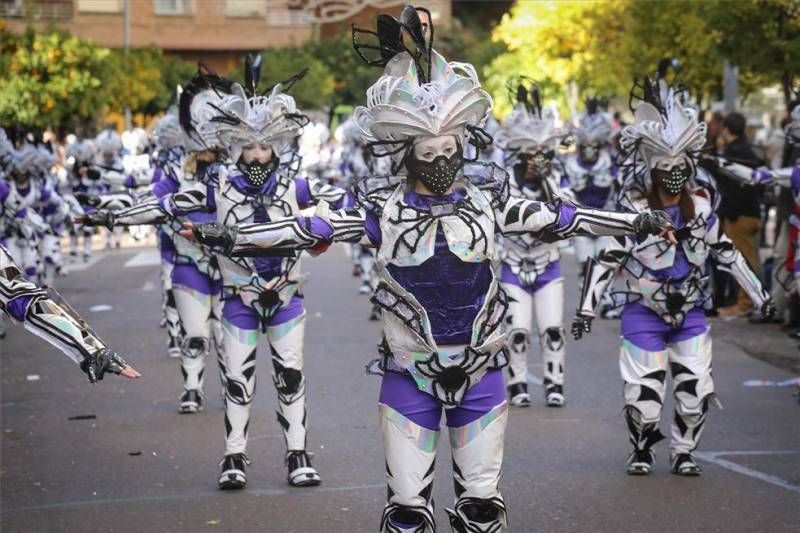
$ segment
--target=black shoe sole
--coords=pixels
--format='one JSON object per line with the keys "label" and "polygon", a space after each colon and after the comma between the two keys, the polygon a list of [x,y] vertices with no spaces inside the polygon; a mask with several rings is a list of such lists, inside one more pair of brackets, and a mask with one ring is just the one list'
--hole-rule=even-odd
{"label": "black shoe sole", "polygon": [[246,482],[234,480],[219,483],[219,490],[240,490],[246,487]]}

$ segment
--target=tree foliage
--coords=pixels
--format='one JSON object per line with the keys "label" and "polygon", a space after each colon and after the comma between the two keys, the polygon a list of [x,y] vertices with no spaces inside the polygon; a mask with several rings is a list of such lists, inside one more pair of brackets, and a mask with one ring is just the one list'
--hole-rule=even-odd
{"label": "tree foliage", "polygon": [[134,113],[155,114],[164,111],[174,97],[176,85],[191,77],[195,70],[193,65],[178,58],[165,56],[162,50],[153,47],[131,50],[127,59],[120,50],[109,50],[61,31],[37,32],[30,28],[23,35],[15,35],[4,28],[0,30],[0,123],[30,129],[54,128],[58,130],[73,129],[78,125],[92,123],[110,112],[120,112],[128,105]]}
{"label": "tree foliage", "polygon": [[63,32],[38,33],[31,30],[20,36],[14,36],[4,29],[0,34],[3,58],[0,62],[0,122],[31,128],[57,127],[68,126],[93,118],[104,105],[106,96],[102,90],[109,51]]}
{"label": "tree foliage", "polygon": [[548,95],[566,109],[571,89],[584,93],[626,96],[634,78],[653,72],[659,60],[666,57],[680,61],[678,78],[701,104],[721,98],[723,62],[727,60],[740,68],[740,90],[743,95],[763,85],[782,84],[787,98],[792,75],[800,70],[800,4],[795,0],[755,0],[734,2],[722,0],[672,0],[668,1],[616,0],[612,2],[557,1],[537,2],[517,2],[494,30],[493,39],[505,44],[509,50],[498,55],[485,70],[487,85],[495,96],[501,113],[510,108],[505,83],[513,75],[524,75],[538,81]]}

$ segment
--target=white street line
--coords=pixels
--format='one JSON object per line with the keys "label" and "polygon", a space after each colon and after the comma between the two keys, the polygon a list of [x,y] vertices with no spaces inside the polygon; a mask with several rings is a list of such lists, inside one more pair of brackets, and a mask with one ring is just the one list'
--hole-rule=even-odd
{"label": "white street line", "polygon": [[156,249],[148,249],[138,253],[130,259],[123,266],[127,268],[134,267],[155,266],[161,264],[161,259],[160,252]]}
{"label": "white street line", "polygon": [[800,451],[779,451],[775,452],[763,451],[753,451],[751,452],[694,452],[694,456],[704,461],[712,463],[737,473],[751,477],[780,487],[793,492],[800,494],[800,486],[794,484],[775,476],[761,472],[728,460],[722,459],[718,456],[733,455],[758,455],[781,454],[798,454]]}
{"label": "white street line", "polygon": [[98,263],[105,258],[105,255],[101,253],[94,253],[87,263],[82,260],[82,259],[70,257],[66,262],[65,266],[65,270],[67,274],[74,272],[83,271],[93,267]]}
{"label": "white street line", "polygon": [[754,379],[746,380],[741,384],[746,387],[779,387],[800,386],[800,377],[796,377],[781,381],[763,380]]}

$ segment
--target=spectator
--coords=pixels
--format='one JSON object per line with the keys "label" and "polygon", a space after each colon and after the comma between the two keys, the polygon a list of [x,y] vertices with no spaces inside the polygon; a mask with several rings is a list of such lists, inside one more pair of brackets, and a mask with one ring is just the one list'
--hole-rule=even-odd
{"label": "spectator", "polygon": [[[725,178],[718,180],[721,196],[721,203],[718,212],[723,221],[723,229],[757,274],[762,278],[762,272],[758,254],[758,239],[761,216],[760,191],[758,187],[746,186]],[[756,167],[762,164],[746,137],[746,119],[742,114],[733,112],[723,119],[721,136],[724,143],[723,157],[732,161],[752,167]],[[745,316],[752,311],[752,302],[746,292],[740,290],[735,304],[719,309],[720,316],[727,318]]]}

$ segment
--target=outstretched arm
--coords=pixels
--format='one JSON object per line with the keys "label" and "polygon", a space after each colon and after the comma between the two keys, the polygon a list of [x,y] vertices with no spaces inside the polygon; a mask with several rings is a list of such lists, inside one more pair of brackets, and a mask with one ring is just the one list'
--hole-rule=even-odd
{"label": "outstretched arm", "polygon": [[769,294],[763,287],[762,283],[745,258],[734,246],[732,242],[724,232],[718,217],[714,216],[709,222],[709,226],[706,235],[706,240],[712,255],[722,269],[731,273],[741,287],[753,301],[755,308],[760,310],[763,315],[770,317],[774,314],[775,310]]}
{"label": "outstretched arm", "polygon": [[595,312],[603,295],[617,272],[621,267],[632,246],[632,241],[622,237],[618,237],[609,242],[608,246],[601,251],[596,258],[590,258],[586,265],[586,269],[584,273],[579,305],[572,326],[572,333],[575,339],[580,339],[585,334],[591,333],[591,320],[596,316]]}
{"label": "outstretched arm", "polygon": [[566,239],[576,235],[617,236],[633,234],[643,238],[648,235],[666,235],[672,242],[674,238],[671,232],[671,221],[666,213],[659,211],[648,212],[636,214],[615,212],[581,207],[569,202],[561,200],[546,204],[541,202],[512,197],[499,210],[497,217],[502,233],[509,235],[527,233],[538,234],[542,240],[549,242]]}
{"label": "outstretched arm", "polygon": [[22,322],[27,330],[58,348],[77,363],[93,383],[103,379],[105,373],[109,372],[131,378],[140,377],[139,373],[131,367],[117,354],[108,348],[102,340],[93,332],[82,318],[56,293],[47,291],[26,280],[5,249],[0,245],[0,309],[16,321]]}
{"label": "outstretched arm", "polygon": [[191,232],[197,240],[204,244],[221,248],[226,254],[238,256],[262,255],[267,248],[274,253],[278,250],[290,251],[307,249],[315,253],[321,253],[333,242],[359,242],[365,240],[365,212],[360,209],[353,209],[330,211],[325,203],[320,203],[314,216],[303,216],[289,217],[264,223],[243,224],[235,227],[228,227],[217,224],[204,224],[194,227]]}

